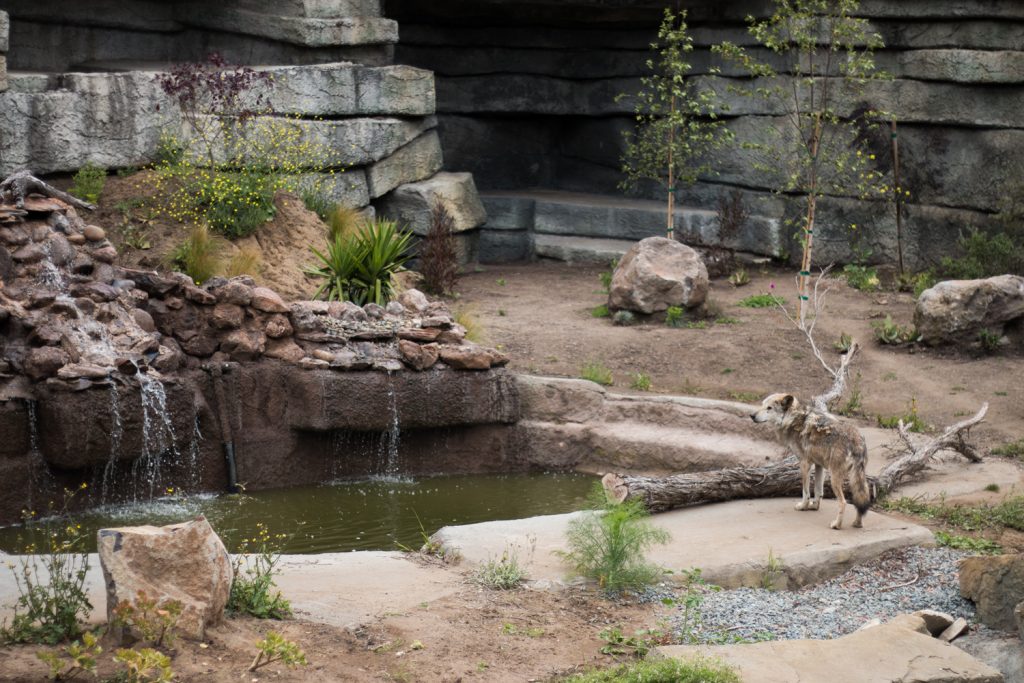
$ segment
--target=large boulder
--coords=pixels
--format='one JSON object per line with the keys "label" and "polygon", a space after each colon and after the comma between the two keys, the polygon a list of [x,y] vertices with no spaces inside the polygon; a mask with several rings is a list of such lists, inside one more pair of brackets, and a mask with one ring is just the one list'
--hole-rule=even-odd
{"label": "large boulder", "polygon": [[1002,275],[986,279],[944,281],[923,292],[917,302],[914,321],[923,341],[930,345],[950,344],[976,341],[981,330],[986,329],[994,333],[1001,333],[1005,324],[1016,319],[1024,318],[1024,277],[1013,275]]}
{"label": "large boulder", "polygon": [[159,603],[168,600],[181,601],[183,609],[176,629],[187,638],[203,639],[206,627],[220,622],[229,597],[233,575],[230,557],[224,545],[203,516],[191,521],[162,527],[145,526],[102,529],[98,532],[98,551],[107,591],[107,618],[111,619],[115,607],[123,600],[134,601],[139,590]]}
{"label": "large boulder", "polygon": [[959,576],[961,594],[975,603],[978,619],[990,627],[1015,632],[1018,628],[1015,610],[1024,600],[1024,554],[997,556],[978,556],[966,558],[961,564]]}
{"label": "large boulder", "polygon": [[699,255],[695,250],[674,240],[660,237],[648,237],[638,242],[623,256],[613,274],[609,295],[609,308],[615,310],[624,309],[647,314],[665,310],[672,306],[695,308],[703,304],[707,295],[709,282],[707,270]]}

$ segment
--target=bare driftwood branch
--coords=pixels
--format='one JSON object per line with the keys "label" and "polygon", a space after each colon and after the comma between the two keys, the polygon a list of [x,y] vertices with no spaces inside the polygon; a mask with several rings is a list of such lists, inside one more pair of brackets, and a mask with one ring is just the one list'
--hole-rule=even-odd
{"label": "bare driftwood branch", "polygon": [[[842,357],[838,367],[831,366],[826,360],[814,336],[814,329],[819,318],[824,301],[831,289],[833,280],[828,277],[833,265],[831,264],[822,269],[815,281],[810,302],[811,314],[809,323],[804,315],[798,319],[793,317],[781,302],[779,307],[788,320],[803,333],[811,348],[813,354],[825,370],[833,379],[833,383],[827,391],[813,398],[812,403],[815,409],[827,413],[830,405],[845,393],[850,364],[859,347],[855,340],[851,340],[850,348]],[[826,286],[821,290],[823,282]]]}
{"label": "bare driftwood branch", "polygon": [[13,202],[16,208],[23,209],[26,196],[34,193],[43,195],[47,197],[58,199],[77,208],[89,210],[95,210],[95,205],[83,201],[44,182],[36,177],[28,170],[19,170],[0,182],[0,198],[8,202]]}
{"label": "bare driftwood branch", "polygon": [[[802,487],[796,457],[790,456],[779,462],[761,467],[745,467],[661,477],[643,477],[608,473],[601,481],[610,499],[618,501],[640,499],[653,513],[688,506],[746,498],[800,496]],[[877,477],[869,477],[869,484],[876,496],[890,493],[909,477],[920,472],[937,452],[945,448],[953,448],[964,439],[969,429],[983,420],[988,408],[987,402],[973,417],[950,426],[940,435],[917,447],[911,446],[909,452],[886,466]],[[830,481],[826,478],[825,485],[826,494],[831,495]]]}

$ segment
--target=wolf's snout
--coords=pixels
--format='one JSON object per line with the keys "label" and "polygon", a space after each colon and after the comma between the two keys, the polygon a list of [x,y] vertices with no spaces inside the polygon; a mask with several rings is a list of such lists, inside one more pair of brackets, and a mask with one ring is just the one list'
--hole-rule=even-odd
{"label": "wolf's snout", "polygon": [[750,416],[751,420],[755,422],[757,421],[756,418],[757,413],[751,413]]}

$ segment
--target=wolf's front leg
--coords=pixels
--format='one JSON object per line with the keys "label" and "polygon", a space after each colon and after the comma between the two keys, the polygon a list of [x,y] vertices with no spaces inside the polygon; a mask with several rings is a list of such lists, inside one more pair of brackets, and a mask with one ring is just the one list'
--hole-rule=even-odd
{"label": "wolf's front leg", "polygon": [[800,464],[802,487],[802,498],[800,502],[795,505],[795,509],[799,511],[804,511],[810,509],[810,501],[809,503],[810,491],[809,478],[811,463],[805,459],[801,459]]}
{"label": "wolf's front leg", "polygon": [[809,509],[814,510],[818,510],[823,497],[824,479],[824,469],[821,465],[815,464],[814,469],[814,492],[810,502]]}

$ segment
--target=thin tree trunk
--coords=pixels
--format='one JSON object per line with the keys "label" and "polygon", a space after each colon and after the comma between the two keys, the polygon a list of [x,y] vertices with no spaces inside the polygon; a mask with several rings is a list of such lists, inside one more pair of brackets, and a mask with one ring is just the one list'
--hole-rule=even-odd
{"label": "thin tree trunk", "polygon": [[895,217],[896,231],[897,251],[898,271],[900,276],[904,276],[904,262],[902,242],[902,191],[900,183],[899,150],[897,128],[897,120],[894,118],[891,123],[892,158],[893,168],[893,176],[895,199],[895,207],[896,213]]}
{"label": "thin tree trunk", "polygon": [[674,118],[676,100],[674,95],[670,103],[670,124],[668,134],[668,189],[667,216],[666,231],[668,240],[674,239],[674,223],[673,219],[674,207],[675,184],[673,152],[674,142],[674,125],[672,122]]}
{"label": "thin tree trunk", "polygon": [[[744,467],[662,477],[633,476],[610,473],[603,476],[602,483],[609,498],[618,502],[629,500],[641,500],[652,513],[695,505],[727,501],[742,498],[752,498],[801,496],[802,488],[797,457],[791,456],[777,463],[760,467]],[[883,496],[895,490],[906,478],[918,473],[925,468],[934,454],[945,448],[956,448],[968,430],[983,420],[988,408],[987,402],[973,417],[950,426],[939,436],[918,447],[885,467],[877,477],[869,477],[869,484],[874,496]],[[827,495],[832,496],[830,481],[826,477],[825,490]],[[905,428],[901,423],[900,430],[906,440]]]}

